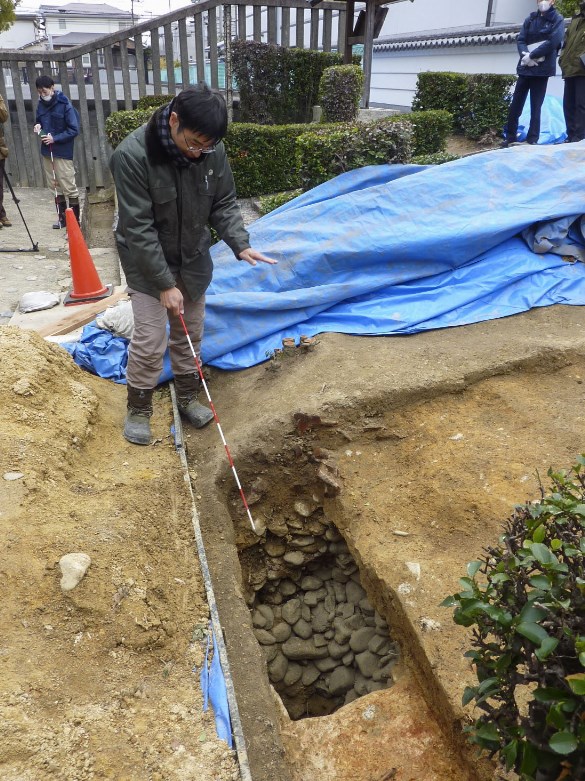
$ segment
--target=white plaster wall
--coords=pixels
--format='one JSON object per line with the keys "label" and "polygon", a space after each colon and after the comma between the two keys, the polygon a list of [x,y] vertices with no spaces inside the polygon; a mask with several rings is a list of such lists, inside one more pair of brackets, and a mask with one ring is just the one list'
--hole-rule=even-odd
{"label": "white plaster wall", "polygon": [[16,49],[35,40],[35,29],[33,20],[18,20],[7,31],[0,33],[0,49]]}
{"label": "white plaster wall", "polygon": [[[374,57],[370,96],[370,106],[389,106],[410,107],[414,96],[418,74],[425,71],[449,71],[465,73],[515,73],[518,57],[516,46],[512,44],[494,46],[456,47],[443,50],[414,50],[394,52],[376,52]],[[563,85],[561,76],[549,79],[547,94],[562,97]]]}

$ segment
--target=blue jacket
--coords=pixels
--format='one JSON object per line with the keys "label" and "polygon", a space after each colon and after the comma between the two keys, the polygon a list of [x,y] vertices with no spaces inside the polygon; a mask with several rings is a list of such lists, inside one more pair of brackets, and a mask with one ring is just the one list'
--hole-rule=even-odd
{"label": "blue jacket", "polygon": [[[47,102],[39,99],[36,112],[36,123],[40,124],[44,132],[52,134],[54,141],[52,148],[54,157],[68,159],[73,159],[74,138],[79,134],[79,123],[78,116],[69,99],[62,92],[56,91],[51,101]],[[41,155],[50,156],[49,145],[41,144]]]}
{"label": "blue jacket", "polygon": [[[541,77],[550,77],[556,75],[556,58],[564,37],[564,17],[552,6],[544,15],[537,11],[531,13],[525,20],[517,39],[517,45],[520,56],[520,61],[517,67],[518,76]],[[521,65],[522,53],[528,51],[527,46],[541,41],[544,43],[529,53],[532,59],[544,58],[544,61],[533,67]]]}

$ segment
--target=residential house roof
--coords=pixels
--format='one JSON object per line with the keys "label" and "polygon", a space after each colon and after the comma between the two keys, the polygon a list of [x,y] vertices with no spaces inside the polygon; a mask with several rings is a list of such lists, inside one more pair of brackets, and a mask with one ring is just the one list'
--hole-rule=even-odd
{"label": "residential house roof", "polygon": [[40,5],[39,12],[45,16],[55,16],[59,15],[82,16],[116,17],[132,19],[131,13],[104,3],[70,3],[61,6],[47,5]]}

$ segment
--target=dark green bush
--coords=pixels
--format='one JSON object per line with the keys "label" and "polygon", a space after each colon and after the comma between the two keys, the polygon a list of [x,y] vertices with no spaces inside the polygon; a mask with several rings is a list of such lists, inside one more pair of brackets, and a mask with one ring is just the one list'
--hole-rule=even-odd
{"label": "dark green bush", "polygon": [[[404,115],[396,115],[401,119],[407,120],[413,127],[413,149],[415,155],[428,154],[433,154],[444,151],[447,139],[452,131],[453,123],[453,116],[446,110],[429,110],[427,111],[414,112]],[[390,121],[394,120],[391,116]]]}
{"label": "dark green bush", "polygon": [[497,74],[462,74],[443,72],[425,72],[418,75],[416,94],[413,103],[413,109],[423,111],[443,108],[453,114],[453,128],[455,132],[463,132],[469,139],[477,140],[486,134],[495,133],[500,134],[505,124],[510,100],[510,89],[515,82],[516,76]]}
{"label": "dark green bush", "polygon": [[138,99],[136,108],[139,109],[157,108],[170,102],[174,96],[169,94],[165,95],[161,94],[155,94],[151,95],[145,95]]}
{"label": "dark green bush", "polygon": [[106,134],[110,145],[114,148],[130,133],[149,120],[155,108],[146,109],[130,111],[120,111],[112,113],[106,120],[105,125]]}
{"label": "dark green bush", "polygon": [[294,190],[278,193],[271,195],[260,197],[260,214],[263,216],[271,212],[302,194],[302,189],[296,189]]}
{"label": "dark green bush", "polygon": [[326,128],[322,127],[313,131],[304,133],[297,139],[297,166],[302,187],[306,190],[324,182],[344,172],[369,165],[377,165],[387,163],[407,163],[411,156],[412,125],[402,117],[393,121],[383,120],[366,124],[342,124]]}
{"label": "dark green bush", "polygon": [[467,74],[447,72],[423,72],[418,75],[415,95],[412,105],[412,111],[445,110],[453,114],[454,132],[462,132],[462,118],[467,88]]}
{"label": "dark green bush", "polygon": [[236,184],[236,189],[239,197],[249,197],[299,188],[300,182],[295,164],[296,139],[307,130],[307,125],[268,126],[244,123],[232,123],[229,127],[227,135],[224,141]]}
{"label": "dark green bush", "polygon": [[463,705],[473,702],[482,713],[468,730],[472,742],[492,754],[497,754],[508,770],[513,768],[523,781],[577,781],[585,777],[585,456],[581,455],[570,472],[547,472],[552,484],[548,493],[541,489],[541,500],[518,507],[507,523],[499,545],[487,548],[480,559],[467,565],[467,577],[460,579],[461,590],[442,604],[455,607],[454,619],[457,624],[474,629],[470,641],[472,649],[467,654],[475,668],[479,685],[467,687],[463,696]]}
{"label": "dark green bush", "polygon": [[[342,64],[342,54],[284,47],[251,41],[235,40],[232,45],[233,68],[240,95],[240,118],[242,122],[255,122],[261,124],[281,124],[310,122],[312,114],[312,106],[316,104],[320,79],[325,68]],[[360,58],[354,56],[354,63],[359,64]]]}
{"label": "dark green bush", "polygon": [[358,115],[359,107],[364,81],[364,75],[362,69],[356,65],[342,65],[325,68],[320,80],[318,101],[322,109],[322,122],[354,122]]}
{"label": "dark green bush", "polygon": [[510,90],[516,80],[515,76],[500,74],[480,74],[468,76],[468,84],[462,120],[462,125],[465,136],[476,141],[489,132],[496,132],[500,134],[506,122],[510,101]]}

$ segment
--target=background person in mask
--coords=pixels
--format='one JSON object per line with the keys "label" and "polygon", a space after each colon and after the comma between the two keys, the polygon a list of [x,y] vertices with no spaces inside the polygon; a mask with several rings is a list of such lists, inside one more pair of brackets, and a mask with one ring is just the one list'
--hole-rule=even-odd
{"label": "background person in mask", "polygon": [[123,436],[133,444],[148,445],[151,437],[150,422],[153,393],[160,378],[167,341],[167,322],[170,327],[169,349],[179,411],[195,428],[201,428],[213,419],[212,411],[197,401],[200,382],[195,363],[178,314],[183,315],[195,351],[199,355],[202,338],[206,290],[211,281],[213,266],[210,251],[210,224],[232,250],[235,256],[253,266],[259,261],[271,264],[276,262],[251,248],[236,199],[234,181],[222,140],[227,130],[227,108],[222,96],[202,83],[182,91],[168,104],[155,111],[148,123],[128,135],[114,151],[110,163],[118,198],[118,221],[115,234],[120,260],[125,273],[134,319],[134,328],[128,354],[127,373],[127,412]]}
{"label": "background person in mask", "polygon": [[517,45],[520,57],[517,67],[518,78],[509,110],[505,134],[506,140],[502,146],[507,146],[517,141],[518,122],[523,110],[526,99],[530,93],[531,118],[526,140],[527,144],[537,144],[540,133],[541,111],[547,88],[548,78],[556,74],[556,58],[563,39],[564,29],[564,21],[562,16],[554,7],[554,0],[541,0],[537,5],[537,9],[526,18],[517,39]]}
{"label": "background person in mask", "polygon": [[66,227],[65,212],[68,202],[79,223],[79,194],[75,179],[75,170],[73,160],[74,138],[79,134],[79,124],[77,114],[68,98],[61,92],[55,89],[54,80],[50,77],[45,75],[36,78],[36,86],[39,97],[36,113],[36,123],[33,129],[41,138],[41,154],[48,185],[52,192],[57,194],[58,222],[52,226],[57,229]]}
{"label": "background person in mask", "polygon": [[563,107],[569,142],[582,141],[585,137],[585,66],[580,58],[585,55],[585,0],[580,3],[580,10],[573,18],[567,30],[563,47],[559,61],[564,81],[564,88]]}

